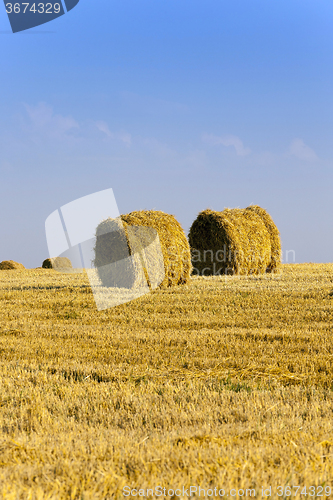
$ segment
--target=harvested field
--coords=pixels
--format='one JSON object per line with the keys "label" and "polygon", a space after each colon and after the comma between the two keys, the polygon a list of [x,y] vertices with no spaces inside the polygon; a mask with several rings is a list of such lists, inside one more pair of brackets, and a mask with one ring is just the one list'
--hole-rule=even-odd
{"label": "harvested field", "polygon": [[[281,275],[269,274],[258,276],[194,277],[187,285],[155,291],[132,302],[97,312],[86,274],[58,274],[51,270],[4,271],[0,273],[1,408],[0,419],[1,440],[0,497],[6,499],[121,499],[124,486],[146,489],[160,486],[173,489],[185,487],[223,488],[230,498],[231,488],[256,489],[256,497],[261,497],[261,488],[272,487],[270,498],[287,498],[277,494],[279,486],[331,487],[333,492],[333,264],[282,265]],[[306,498],[299,491],[295,498]]]}

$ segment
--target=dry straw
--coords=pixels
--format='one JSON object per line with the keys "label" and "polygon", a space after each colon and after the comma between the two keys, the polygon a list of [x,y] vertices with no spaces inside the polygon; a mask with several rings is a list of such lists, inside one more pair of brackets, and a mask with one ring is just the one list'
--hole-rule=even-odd
{"label": "dry straw", "polygon": [[24,265],[20,263],[15,262],[15,261],[10,260],[8,261],[2,261],[0,264],[0,270],[20,270],[25,269]]}
{"label": "dry straw", "polygon": [[242,209],[225,209],[221,212],[213,211],[208,209],[201,212],[191,226],[189,234],[189,240],[192,252],[192,261],[194,269],[194,274],[205,275],[235,275],[263,274],[269,266],[271,261],[271,238],[263,220],[254,210]]}
{"label": "dry straw", "polygon": [[276,272],[281,264],[281,247],[280,234],[272,218],[266,210],[257,205],[250,205],[246,210],[252,210],[260,216],[264,223],[268,231],[270,236],[271,246],[271,260],[267,269],[267,272]]}
{"label": "dry straw", "polygon": [[72,264],[69,258],[63,257],[58,257],[54,258],[49,258],[43,261],[42,268],[47,269],[52,269],[56,270],[60,272],[67,272],[71,270],[73,270]]}
{"label": "dry straw", "polygon": [[100,223],[96,231],[95,257],[94,262],[103,285],[109,287],[121,287],[130,289],[146,285],[153,289],[157,287],[164,288],[175,285],[184,284],[190,279],[191,269],[191,257],[189,245],[183,230],[174,216],[158,211],[138,211],[123,215],[116,219],[109,218]]}

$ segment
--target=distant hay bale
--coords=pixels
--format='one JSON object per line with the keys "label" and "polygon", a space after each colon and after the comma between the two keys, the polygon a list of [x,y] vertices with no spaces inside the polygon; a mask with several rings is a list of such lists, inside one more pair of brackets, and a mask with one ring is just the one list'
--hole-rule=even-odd
{"label": "distant hay bale", "polygon": [[271,242],[269,233],[261,217],[254,210],[238,209],[226,209],[221,212],[213,211],[208,209],[201,212],[191,226],[189,233],[189,239],[192,255],[193,274],[204,275],[235,275],[261,274],[265,272],[271,260]]}
{"label": "distant hay bale", "polygon": [[25,269],[24,265],[20,263],[15,262],[15,261],[10,260],[8,261],[2,261],[0,264],[0,270],[20,270]]}
{"label": "distant hay bale", "polygon": [[266,210],[256,205],[251,205],[246,209],[251,210],[258,214],[262,219],[269,233],[271,242],[271,260],[267,269],[267,272],[276,272],[281,264],[281,245],[280,234],[273,220]]}
{"label": "distant hay bale", "polygon": [[47,269],[53,269],[59,272],[69,272],[73,269],[71,261],[68,258],[64,257],[58,257],[54,258],[49,258],[43,261],[42,268]]}
{"label": "distant hay bale", "polygon": [[157,287],[164,288],[175,285],[184,284],[190,279],[191,269],[191,256],[188,241],[181,226],[173,216],[160,211],[138,211],[123,215],[116,219],[109,218],[101,222],[96,230],[96,237],[94,265],[104,286],[130,289],[148,285],[152,289]]}

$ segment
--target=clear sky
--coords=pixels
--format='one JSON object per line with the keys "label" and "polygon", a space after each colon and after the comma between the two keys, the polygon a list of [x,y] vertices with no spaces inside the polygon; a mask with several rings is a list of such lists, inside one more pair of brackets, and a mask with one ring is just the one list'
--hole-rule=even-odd
{"label": "clear sky", "polygon": [[333,262],[333,0],[124,0],[81,0],[71,12],[47,24],[21,33],[11,34],[4,5],[0,2],[0,228],[0,261],[11,259],[36,268],[48,255],[44,225],[47,216],[62,205],[99,190],[112,187],[121,213],[144,209],[158,209],[175,215],[187,233],[198,212],[207,208],[221,211],[225,207],[245,207],[253,202],[267,209],[279,227],[284,251],[295,250],[296,262]]}

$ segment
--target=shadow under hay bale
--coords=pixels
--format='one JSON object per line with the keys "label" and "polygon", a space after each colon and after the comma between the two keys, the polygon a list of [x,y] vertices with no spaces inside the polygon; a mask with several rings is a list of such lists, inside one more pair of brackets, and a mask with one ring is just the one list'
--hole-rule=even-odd
{"label": "shadow under hay bale", "polygon": [[272,218],[267,211],[259,206],[255,205],[251,205],[245,210],[251,210],[258,214],[262,219],[268,231],[270,236],[271,246],[271,260],[267,269],[267,272],[276,272],[281,264],[281,255],[282,257],[281,249],[281,245],[280,234]]}
{"label": "shadow under hay bale", "polygon": [[213,211],[208,209],[201,212],[191,226],[189,233],[189,240],[192,256],[193,274],[206,276],[213,275],[255,275],[264,273],[271,262],[271,244],[270,235],[261,217],[254,210],[238,209],[226,209],[221,212]]}
{"label": "shadow under hay bale", "polygon": [[49,258],[43,261],[42,268],[45,269],[53,269],[59,272],[72,272],[73,270],[72,264],[70,260],[71,259],[69,259],[65,257],[58,257],[54,258]]}
{"label": "shadow under hay bale", "polygon": [[190,279],[191,267],[191,258],[189,245],[183,230],[175,217],[160,211],[139,211],[124,215],[116,219],[109,218],[100,223],[96,231],[96,237],[94,265],[104,286],[133,289],[148,285],[151,289],[160,288],[186,283]]}
{"label": "shadow under hay bale", "polygon": [[10,260],[8,261],[2,261],[0,264],[0,270],[21,270],[25,269],[25,266],[23,264],[15,262],[15,261]]}

